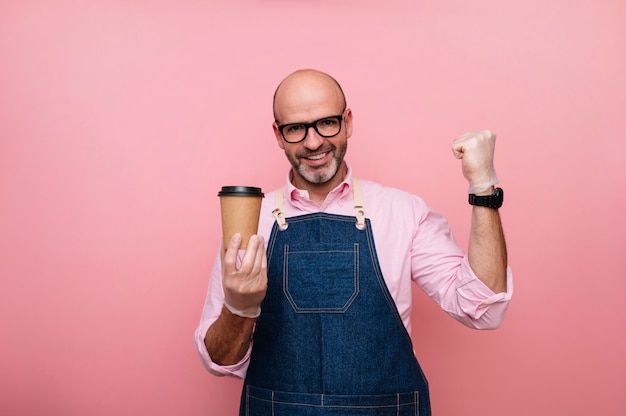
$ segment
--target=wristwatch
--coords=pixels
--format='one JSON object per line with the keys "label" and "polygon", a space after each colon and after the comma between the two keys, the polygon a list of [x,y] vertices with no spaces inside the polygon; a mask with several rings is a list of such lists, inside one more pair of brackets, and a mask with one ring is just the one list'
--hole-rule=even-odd
{"label": "wristwatch", "polygon": [[473,194],[469,194],[469,204],[479,206],[497,209],[501,207],[503,203],[503,190],[500,188],[495,188],[494,193],[490,195],[480,196]]}

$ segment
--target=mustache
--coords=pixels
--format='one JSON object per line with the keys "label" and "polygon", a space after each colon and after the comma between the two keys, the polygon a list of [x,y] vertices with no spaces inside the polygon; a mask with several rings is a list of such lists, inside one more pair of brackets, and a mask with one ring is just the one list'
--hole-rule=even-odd
{"label": "mustache", "polygon": [[326,144],[321,146],[317,149],[311,151],[306,149],[301,152],[297,153],[297,157],[306,157],[317,154],[330,152],[336,150],[336,147],[330,144]]}

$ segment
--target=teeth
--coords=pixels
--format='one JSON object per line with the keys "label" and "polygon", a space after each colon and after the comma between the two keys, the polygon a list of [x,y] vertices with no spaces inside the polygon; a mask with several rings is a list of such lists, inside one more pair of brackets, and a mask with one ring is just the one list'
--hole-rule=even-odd
{"label": "teeth", "polygon": [[321,154],[313,156],[308,157],[308,159],[313,160],[318,160],[323,158],[326,154],[327,153],[322,153],[324,154]]}

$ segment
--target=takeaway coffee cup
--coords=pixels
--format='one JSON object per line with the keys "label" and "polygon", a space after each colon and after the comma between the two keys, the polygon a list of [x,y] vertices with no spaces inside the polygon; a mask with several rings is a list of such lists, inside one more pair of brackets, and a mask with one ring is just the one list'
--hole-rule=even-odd
{"label": "takeaway coffee cup", "polygon": [[257,234],[262,200],[264,196],[261,188],[245,186],[224,186],[218,194],[220,198],[221,213],[223,237],[223,245],[225,249],[235,233],[240,233],[242,236],[242,242],[241,249],[245,249],[251,236]]}

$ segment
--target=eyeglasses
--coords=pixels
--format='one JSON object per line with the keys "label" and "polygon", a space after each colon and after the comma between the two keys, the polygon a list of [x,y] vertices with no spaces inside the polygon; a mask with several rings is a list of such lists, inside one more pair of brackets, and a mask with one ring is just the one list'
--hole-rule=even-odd
{"label": "eyeglasses", "polygon": [[341,126],[343,118],[343,114],[339,115],[331,116],[316,120],[311,123],[290,123],[277,126],[277,128],[286,142],[292,144],[298,143],[306,139],[310,127],[313,127],[317,134],[325,138],[335,137],[341,130]]}

